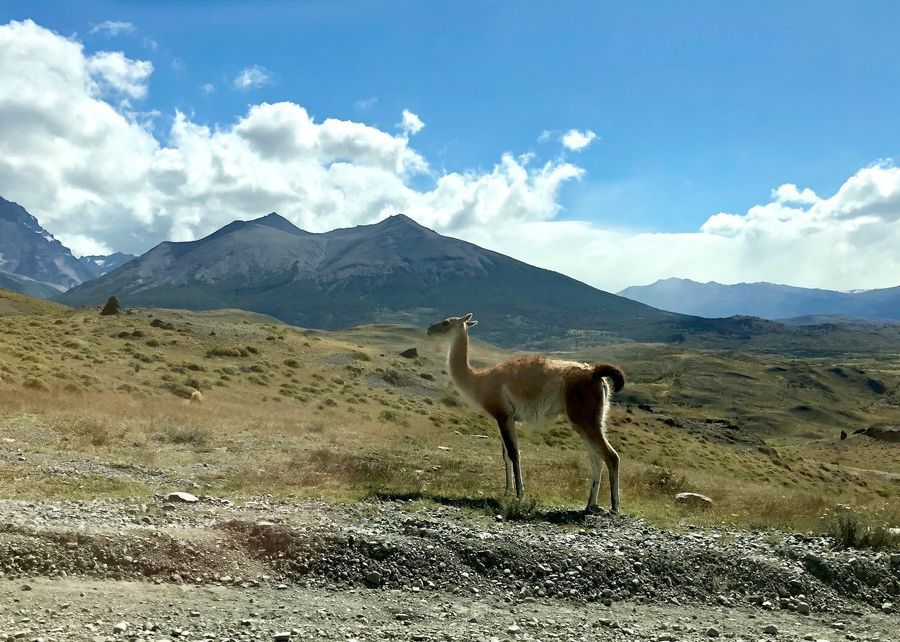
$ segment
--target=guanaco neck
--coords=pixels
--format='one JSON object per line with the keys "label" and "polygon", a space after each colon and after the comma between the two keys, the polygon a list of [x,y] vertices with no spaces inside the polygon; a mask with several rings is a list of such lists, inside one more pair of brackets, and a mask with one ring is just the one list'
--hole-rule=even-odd
{"label": "guanaco neck", "polygon": [[450,376],[456,385],[466,391],[471,390],[475,374],[468,361],[468,338],[466,330],[462,328],[451,341],[448,356],[448,363]]}

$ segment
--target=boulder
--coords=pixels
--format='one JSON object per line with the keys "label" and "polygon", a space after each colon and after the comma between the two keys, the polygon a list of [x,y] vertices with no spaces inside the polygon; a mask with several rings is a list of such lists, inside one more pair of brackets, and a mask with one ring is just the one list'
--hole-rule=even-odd
{"label": "boulder", "polygon": [[701,508],[708,508],[712,506],[713,502],[710,498],[698,493],[688,492],[682,492],[675,495],[676,502],[683,505]]}
{"label": "boulder", "polygon": [[118,300],[116,296],[110,296],[100,313],[101,316],[105,316],[116,315],[121,314],[122,310]]}
{"label": "boulder", "polygon": [[418,357],[418,352],[416,347],[411,347],[399,353],[401,357],[412,359]]}

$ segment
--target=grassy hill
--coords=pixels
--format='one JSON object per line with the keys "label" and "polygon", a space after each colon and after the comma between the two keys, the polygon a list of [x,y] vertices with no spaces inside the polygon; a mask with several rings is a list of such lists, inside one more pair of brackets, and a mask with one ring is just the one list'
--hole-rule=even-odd
{"label": "grassy hill", "polygon": [[68,310],[65,306],[11,291],[6,289],[0,288],[0,317],[12,315],[31,315],[35,316],[61,314]]}
{"label": "grassy hill", "polygon": [[[96,310],[26,307],[0,326],[0,497],[144,496],[192,483],[201,493],[223,496],[257,493],[309,495],[349,499],[375,492],[443,497],[486,498],[500,496],[503,476],[495,427],[462,404],[446,377],[443,347],[426,340],[420,329],[389,324],[370,325],[342,332],[304,330],[240,311],[193,312],[141,308],[117,317],[99,317]],[[615,404],[610,421],[610,439],[623,457],[623,509],[666,523],[688,520],[755,526],[822,527],[821,518],[839,502],[881,515],[897,492],[900,467],[897,446],[855,434],[842,442],[838,433],[881,423],[900,423],[900,375],[894,358],[859,356],[812,359],[630,343],[578,351],[567,358],[612,361],[623,366],[630,382]],[[523,465],[529,493],[544,504],[582,505],[589,475],[580,440],[562,423],[522,430]],[[676,490],[697,490],[714,498],[715,508],[701,515],[676,506],[671,498]],[[475,341],[473,362],[488,364],[510,353]],[[195,388],[205,396],[203,405],[190,405],[187,399]],[[404,359],[399,352],[415,345],[420,356]]]}

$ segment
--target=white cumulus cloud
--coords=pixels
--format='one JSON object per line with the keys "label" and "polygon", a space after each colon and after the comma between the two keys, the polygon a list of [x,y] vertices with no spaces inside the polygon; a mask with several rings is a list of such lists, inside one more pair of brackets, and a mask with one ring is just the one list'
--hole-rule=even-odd
{"label": "white cumulus cloud", "polygon": [[153,64],[148,61],[132,60],[127,58],[120,52],[100,52],[86,59],[86,67],[89,74],[103,86],[132,98],[140,99],[147,95],[147,82],[153,71]]}
{"label": "white cumulus cloud", "polygon": [[598,136],[591,130],[580,131],[575,129],[570,129],[562,136],[561,141],[564,147],[572,151],[581,151],[588,147]]}
{"label": "white cumulus cloud", "polygon": [[900,170],[888,161],[859,169],[829,196],[788,184],[775,187],[769,200],[741,212],[716,212],[697,228],[680,233],[637,232],[580,220],[561,220],[560,195],[567,185],[582,178],[585,170],[561,157],[540,165],[532,156],[507,153],[485,170],[438,172],[412,144],[407,128],[393,134],[365,123],[331,118],[317,119],[295,102],[259,103],[231,122],[204,125],[177,111],[169,122],[120,109],[111,93],[133,98],[144,95],[152,69],[119,53],[86,54],[82,44],[28,21],[0,24],[0,195],[23,205],[53,233],[80,253],[143,252],[162,240],[196,240],[235,219],[249,219],[275,210],[301,227],[314,232],[372,222],[402,211],[425,225],[612,291],[670,276],[727,282],[768,280],[804,286],[846,289],[895,286],[900,278]]}
{"label": "white cumulus cloud", "polygon": [[811,204],[819,200],[814,191],[808,188],[801,190],[794,184],[786,183],[771,191],[772,198],[779,202],[784,203]]}
{"label": "white cumulus cloud", "polygon": [[110,36],[117,36],[124,33],[132,33],[136,31],[135,25],[126,21],[121,21],[107,20],[92,26],[89,32],[91,35],[98,34]]}
{"label": "white cumulus cloud", "polygon": [[426,126],[419,116],[405,108],[402,112],[402,120],[399,126],[405,132],[410,135],[415,135]]}
{"label": "white cumulus cloud", "polygon": [[246,90],[263,86],[272,83],[271,75],[265,68],[259,65],[253,65],[240,70],[233,80],[233,85],[235,89],[242,90]]}
{"label": "white cumulus cloud", "polygon": [[[162,240],[196,239],[237,218],[248,219],[275,210],[306,229],[319,231],[374,221],[402,211],[433,227],[463,233],[469,226],[502,221],[549,220],[560,210],[557,197],[563,184],[582,175],[579,167],[558,161],[535,167],[530,158],[505,155],[487,172],[452,172],[435,175],[426,159],[411,146],[406,133],[393,134],[360,122],[330,118],[314,119],[302,106],[289,102],[257,104],[233,122],[206,126],[177,111],[168,130],[155,135],[147,121],[115,108],[96,84],[96,57],[85,53],[81,44],[27,21],[0,25],[0,194],[23,204],[60,238],[75,239],[79,247],[90,247],[90,241],[121,251],[142,252]],[[433,186],[414,189],[411,179],[418,176]]]}

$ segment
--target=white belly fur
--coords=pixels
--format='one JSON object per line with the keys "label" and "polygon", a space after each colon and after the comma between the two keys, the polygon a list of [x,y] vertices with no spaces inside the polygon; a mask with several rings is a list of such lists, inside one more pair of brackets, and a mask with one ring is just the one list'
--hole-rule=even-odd
{"label": "white belly fur", "polygon": [[527,400],[519,399],[512,395],[507,387],[503,388],[504,399],[511,415],[518,421],[539,425],[547,423],[561,413],[564,409],[562,381],[558,380],[545,386],[540,395],[536,398]]}

